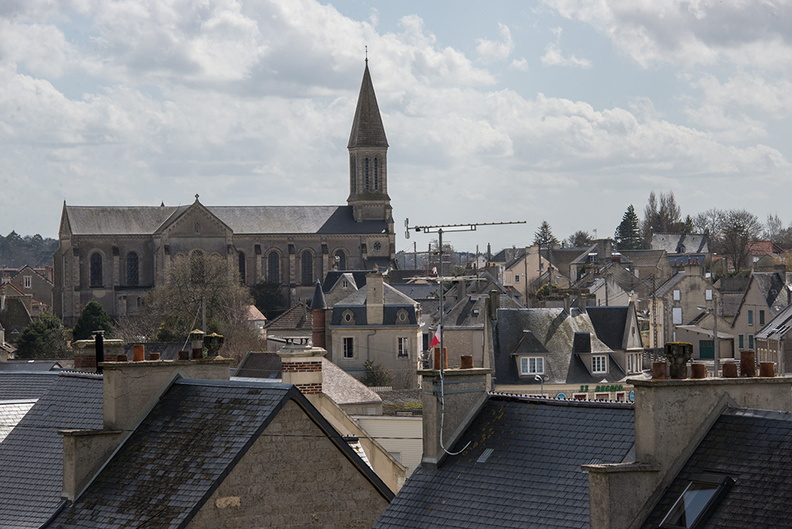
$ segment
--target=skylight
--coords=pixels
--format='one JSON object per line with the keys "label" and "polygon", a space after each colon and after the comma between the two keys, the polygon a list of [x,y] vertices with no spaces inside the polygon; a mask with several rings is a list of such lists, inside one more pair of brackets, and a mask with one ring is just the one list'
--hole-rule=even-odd
{"label": "skylight", "polygon": [[664,529],[694,529],[701,526],[714,509],[720,499],[724,495],[734,482],[732,478],[725,476],[702,475],[690,481],[659,526]]}

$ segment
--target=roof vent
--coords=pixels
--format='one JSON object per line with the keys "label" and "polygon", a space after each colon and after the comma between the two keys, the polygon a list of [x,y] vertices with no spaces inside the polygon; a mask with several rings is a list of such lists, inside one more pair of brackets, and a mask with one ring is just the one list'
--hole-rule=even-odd
{"label": "roof vent", "polygon": [[487,461],[494,451],[494,449],[490,448],[486,448],[482,453],[477,460],[477,463],[484,463]]}

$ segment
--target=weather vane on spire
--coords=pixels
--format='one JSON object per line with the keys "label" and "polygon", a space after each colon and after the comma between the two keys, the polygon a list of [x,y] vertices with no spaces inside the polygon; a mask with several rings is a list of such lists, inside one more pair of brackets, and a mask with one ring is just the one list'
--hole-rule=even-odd
{"label": "weather vane on spire", "polygon": [[368,62],[367,51],[367,45],[364,45],[365,51],[365,60],[366,64]]}

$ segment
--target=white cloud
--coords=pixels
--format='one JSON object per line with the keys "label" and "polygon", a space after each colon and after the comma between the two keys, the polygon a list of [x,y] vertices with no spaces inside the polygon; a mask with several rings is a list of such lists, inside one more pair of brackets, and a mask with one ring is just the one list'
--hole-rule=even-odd
{"label": "white cloud", "polygon": [[510,63],[509,68],[514,70],[526,72],[529,71],[529,66],[527,61],[523,56],[519,59],[515,59]]}
{"label": "white cloud", "polygon": [[485,39],[477,39],[477,43],[476,50],[480,60],[487,63],[504,60],[510,55],[514,48],[514,43],[509,28],[503,24],[498,24],[499,28],[499,32],[502,38],[500,41],[496,41]]}
{"label": "white cloud", "polygon": [[590,68],[592,63],[588,60],[579,58],[574,55],[566,56],[562,53],[558,45],[551,43],[546,46],[544,55],[540,59],[543,65],[548,66],[562,66],[586,68]]}

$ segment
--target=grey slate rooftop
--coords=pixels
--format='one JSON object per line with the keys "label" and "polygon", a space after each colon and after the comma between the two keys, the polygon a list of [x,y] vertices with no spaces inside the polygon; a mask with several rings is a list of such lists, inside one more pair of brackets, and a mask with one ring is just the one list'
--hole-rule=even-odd
{"label": "grey slate rooftop", "polygon": [[[152,523],[152,505],[156,505],[156,527],[183,527],[210,496],[289,400],[296,400],[326,432],[334,431],[294,386],[251,382],[182,380],[175,382],[78,499],[61,512],[48,527],[69,528],[88,528],[145,527]],[[359,461],[350,446],[335,432],[332,441],[355,460]]]}
{"label": "grey slate rooftop", "polygon": [[63,476],[63,439],[57,432],[62,429],[89,429],[102,427],[102,377],[97,375],[64,373],[56,376],[49,375],[54,381],[49,390],[21,420],[0,445],[0,496],[2,503],[0,510],[0,527],[22,529],[39,527],[60,507]]}
{"label": "grey slate rooftop", "polygon": [[628,461],[634,438],[633,411],[629,405],[582,403],[493,395],[451,451],[464,449],[460,455],[449,456],[436,468],[420,466],[413,474],[375,525],[376,529],[466,528],[477,529],[519,528],[523,529],[586,528],[589,524],[588,476],[579,466],[593,462],[610,463]]}
{"label": "grey slate rooftop", "polygon": [[13,371],[0,372],[0,400],[34,399],[42,397],[58,379],[58,373],[54,371],[43,371],[25,372],[13,370]]}
{"label": "grey slate rooftop", "polygon": [[730,476],[737,481],[715,507],[709,518],[697,527],[703,528],[734,529],[750,527],[775,528],[790,528],[789,506],[792,501],[792,481],[789,471],[792,460],[792,413],[739,409],[731,409],[725,411],[718,419],[659,501],[642,527],[646,529],[656,528],[689,481],[701,473],[712,473]]}

